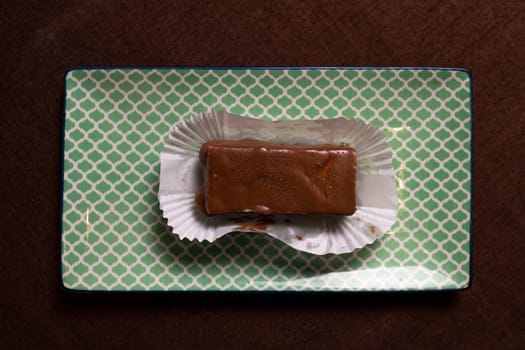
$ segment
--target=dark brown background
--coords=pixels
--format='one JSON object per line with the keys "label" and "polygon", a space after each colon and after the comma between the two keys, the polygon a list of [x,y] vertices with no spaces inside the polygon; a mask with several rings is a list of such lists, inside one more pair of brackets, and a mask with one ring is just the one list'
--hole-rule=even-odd
{"label": "dark brown background", "polygon": [[[525,42],[524,1],[496,1],[488,2],[440,0],[422,1],[397,1],[395,5],[384,5],[388,1],[325,2],[322,6],[290,0],[266,6],[226,0],[221,4],[144,4],[140,1],[7,1],[0,3],[1,72],[0,185],[1,197],[0,348],[49,348],[202,348],[208,344],[218,348],[401,348],[516,349],[525,343],[524,197]],[[473,75],[474,99],[474,282],[470,290],[449,294],[355,295],[71,295],[59,290],[59,215],[63,77],[66,68],[87,65],[140,65],[389,66],[453,66],[471,68]]]}

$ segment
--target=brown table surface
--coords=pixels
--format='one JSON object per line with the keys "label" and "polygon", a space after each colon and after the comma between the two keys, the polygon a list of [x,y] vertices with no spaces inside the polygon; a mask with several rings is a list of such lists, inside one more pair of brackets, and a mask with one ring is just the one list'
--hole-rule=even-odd
{"label": "brown table surface", "polygon": [[[516,349],[525,344],[525,245],[524,185],[525,153],[525,1],[397,1],[395,6],[386,1],[326,1],[324,5],[287,1],[257,5],[250,2],[224,1],[220,4],[180,3],[118,0],[100,1],[43,1],[7,0],[0,3],[1,70],[0,193],[2,232],[0,236],[0,348],[204,348],[362,348],[371,349],[402,348]],[[258,65],[267,66],[440,66],[466,67],[472,70],[474,94],[474,198],[473,205],[474,267],[472,288],[456,293],[341,295],[218,294],[214,295],[72,295],[60,290],[59,257],[59,217],[63,74],[68,67],[95,65],[174,66]]]}

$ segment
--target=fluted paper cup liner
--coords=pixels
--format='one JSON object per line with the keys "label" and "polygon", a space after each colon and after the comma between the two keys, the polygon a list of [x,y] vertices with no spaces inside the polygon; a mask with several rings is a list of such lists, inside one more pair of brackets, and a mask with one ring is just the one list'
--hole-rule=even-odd
{"label": "fluted paper cup liner", "polygon": [[[318,120],[282,121],[271,122],[233,115],[225,111],[210,111],[180,122],[170,131],[160,156],[161,164],[160,170],[159,201],[161,210],[174,234],[186,239],[212,242],[232,231],[245,231],[247,235],[254,231],[262,231],[296,249],[318,255],[347,253],[371,243],[380,238],[394,224],[397,214],[397,196],[395,176],[392,164],[392,154],[385,137],[379,130],[361,121],[342,118]],[[237,140],[253,139],[278,143],[347,145],[353,147],[357,154],[356,212],[350,216],[286,215],[230,214],[207,216],[197,209],[195,195],[202,183],[199,155],[200,146],[207,141],[221,139]]]}

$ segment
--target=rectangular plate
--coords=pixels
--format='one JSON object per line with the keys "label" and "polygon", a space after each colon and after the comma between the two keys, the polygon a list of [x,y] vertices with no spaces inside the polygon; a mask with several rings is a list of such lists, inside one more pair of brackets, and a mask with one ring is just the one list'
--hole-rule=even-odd
{"label": "rectangular plate", "polygon": [[[469,72],[463,69],[411,68],[81,68],[68,71],[65,78],[65,101],[62,230],[62,281],[65,289],[80,291],[343,291],[453,290],[466,288],[470,285],[471,171],[471,80]],[[393,150],[393,164],[396,171],[399,202],[398,221],[382,239],[351,254],[317,256],[299,252],[262,233],[232,233],[212,243],[189,242],[172,235],[158,207],[159,154],[168,131],[180,120],[210,109],[224,109],[235,114],[271,120],[331,118],[342,116],[366,121],[384,132]]]}

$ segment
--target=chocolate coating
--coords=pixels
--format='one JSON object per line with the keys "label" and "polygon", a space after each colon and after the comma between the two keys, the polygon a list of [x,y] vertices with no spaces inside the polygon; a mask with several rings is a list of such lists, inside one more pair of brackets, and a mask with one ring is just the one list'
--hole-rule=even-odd
{"label": "chocolate coating", "polygon": [[325,145],[296,145],[280,144],[251,140],[232,141],[224,140],[206,142],[201,148],[199,155],[203,172],[204,181],[203,185],[204,207],[207,214],[254,212],[262,214],[280,213],[285,214],[319,214],[352,215],[356,209],[355,189],[356,179],[356,157],[355,150],[349,147]]}

